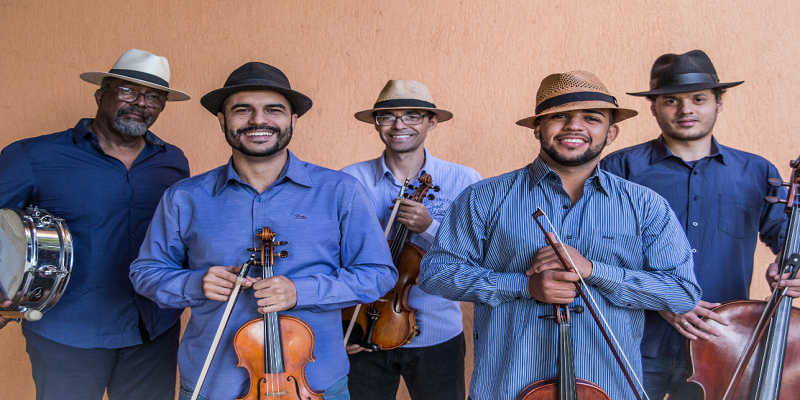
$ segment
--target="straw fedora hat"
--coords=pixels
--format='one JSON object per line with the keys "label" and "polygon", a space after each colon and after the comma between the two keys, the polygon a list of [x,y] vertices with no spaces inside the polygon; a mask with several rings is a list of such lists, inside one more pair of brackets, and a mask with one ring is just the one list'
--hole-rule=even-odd
{"label": "straw fedora hat", "polygon": [[569,72],[549,75],[541,82],[536,99],[535,115],[519,120],[515,124],[533,129],[535,120],[542,115],[575,110],[592,109],[610,109],[614,114],[614,124],[635,116],[639,113],[634,110],[619,108],[616,98],[611,95],[603,83],[591,73],[586,71],[577,70]]}
{"label": "straw fedora hat", "polygon": [[708,56],[702,50],[693,50],[680,55],[671,53],[665,54],[657,58],[651,70],[650,91],[634,93],[626,93],[632,96],[642,96],[691,92],[705,89],[728,88],[740,85],[743,81],[724,83],[720,82],[713,64]]}
{"label": "straw fedora hat", "polygon": [[354,115],[356,119],[371,124],[375,124],[374,113],[386,110],[395,110],[410,109],[425,110],[433,113],[437,116],[438,122],[444,122],[453,118],[453,113],[440,109],[435,106],[428,88],[422,83],[412,80],[389,80],[380,93],[372,109],[370,109],[358,112]]}
{"label": "straw fedora hat", "polygon": [[212,91],[203,96],[200,101],[202,106],[216,116],[222,109],[222,105],[227,98],[236,92],[249,91],[268,90],[276,92],[286,97],[292,106],[292,112],[300,117],[312,107],[312,100],[307,96],[299,92],[292,90],[288,78],[280,69],[261,62],[248,62],[232,72],[227,79],[223,87]]}
{"label": "straw fedora hat", "polygon": [[118,78],[148,87],[169,92],[167,101],[183,101],[191,99],[189,95],[180,91],[169,88],[170,71],[167,59],[142,50],[134,49],[129,49],[119,58],[109,72],[87,72],[80,75],[81,80],[97,85],[101,85],[103,78],[108,77]]}

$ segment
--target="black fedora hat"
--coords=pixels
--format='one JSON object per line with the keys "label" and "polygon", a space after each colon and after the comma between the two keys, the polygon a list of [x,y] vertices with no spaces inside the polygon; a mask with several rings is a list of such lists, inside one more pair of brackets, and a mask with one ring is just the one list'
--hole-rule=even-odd
{"label": "black fedora hat", "polygon": [[633,96],[642,96],[689,92],[700,90],[718,88],[727,88],[739,85],[745,81],[725,83],[720,83],[715,69],[709,57],[702,50],[693,50],[680,55],[671,53],[662,55],[656,59],[651,70],[650,92],[626,93]]}
{"label": "black fedora hat", "polygon": [[310,98],[299,92],[292,90],[288,79],[282,71],[268,64],[257,62],[248,62],[232,72],[222,88],[211,91],[202,97],[200,101],[203,106],[215,116],[221,111],[223,102],[231,95],[235,93],[245,91],[268,90],[283,94],[291,104],[294,113],[301,116],[313,106]]}

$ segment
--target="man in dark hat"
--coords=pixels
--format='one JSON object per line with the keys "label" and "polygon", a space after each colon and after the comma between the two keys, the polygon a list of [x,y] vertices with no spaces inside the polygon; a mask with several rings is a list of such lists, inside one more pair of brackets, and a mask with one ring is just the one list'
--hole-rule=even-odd
{"label": "man in dark hat", "polygon": [[[603,149],[619,135],[619,122],[637,115],[636,111],[620,108],[599,79],[584,70],[546,76],[538,90],[534,115],[516,123],[532,129],[541,146],[538,158],[524,168],[470,185],[454,202],[440,225],[435,241],[421,264],[420,288],[450,299],[475,302],[475,360],[469,395],[472,400],[512,400],[531,383],[558,377],[559,330],[554,321],[554,304],[591,306],[606,318],[604,328],[622,347],[614,347],[631,362],[625,366],[636,388],[630,387],[589,313],[572,314],[571,323],[575,377],[593,382],[615,400],[633,399],[641,386],[635,384],[641,373],[638,355],[644,309],[686,312],[692,309],[701,295],[692,273],[692,260],[688,242],[666,201],[653,191],[596,168]],[[538,207],[546,214],[538,218],[553,239],[564,241],[552,248],[534,220]],[[558,261],[556,251],[575,262],[568,273]],[[592,301],[576,299],[576,281]]]}
{"label": "man in dark hat", "polygon": [[[129,264],[135,259],[153,213],[166,188],[190,175],[188,161],[180,149],[164,142],[149,131],[169,101],[189,100],[189,95],[169,88],[170,70],[166,58],[132,48],[124,53],[109,72],[89,72],[80,75],[83,80],[99,86],[94,95],[98,109],[94,119],[82,119],[72,128],[59,133],[26,139],[10,144],[0,153],[0,206],[21,209],[29,205],[37,206],[65,220],[72,235],[73,266],[68,285],[58,303],[38,321],[23,321],[22,330],[25,337],[38,399],[80,398],[101,400],[106,390],[110,399],[175,399],[175,374],[181,310],[163,310],[135,293],[128,277]],[[6,322],[0,317],[0,327]]]}
{"label": "man in dark hat", "polygon": [[[666,198],[677,215],[692,247],[695,274],[703,292],[702,300],[691,312],[647,311],[644,338],[641,345],[645,386],[650,399],[662,399],[668,393],[670,398],[695,399],[702,395],[698,385],[687,383],[688,365],[684,337],[693,340],[702,340],[721,333],[703,321],[701,317],[728,324],[726,320],[711,310],[722,302],[748,298],[753,269],[753,260],[757,236],[776,254],[782,246],[787,220],[783,206],[764,202],[764,196],[786,197],[786,190],[768,185],[767,178],[781,178],[776,168],[764,158],[719,144],[712,133],[717,117],[723,106],[723,95],[727,89],[744,82],[721,83],[709,57],[699,49],[683,54],[665,54],[656,59],[651,72],[650,91],[628,94],[647,98],[651,104],[651,110],[662,132],[657,139],[612,153],[601,162],[601,168],[654,190]],[[770,283],[776,282],[777,266],[773,264],[768,271]],[[800,279],[786,282],[793,288],[800,287]],[[796,296],[799,292],[794,289],[789,294]]]}
{"label": "man in dark hat", "polygon": [[[217,118],[223,133],[233,152],[228,164],[176,184],[165,193],[137,260],[131,266],[130,276],[137,291],[164,307],[192,307],[192,312],[179,351],[181,399],[189,399],[192,391],[199,392],[200,399],[230,399],[247,394],[251,383],[259,390],[294,390],[293,378],[280,380],[281,388],[271,387],[273,373],[265,381],[249,382],[247,369],[239,367],[233,341],[239,327],[263,314],[278,312],[300,318],[311,327],[315,336],[312,349],[291,347],[292,338],[283,338],[285,359],[295,359],[313,349],[315,360],[305,365],[306,380],[311,389],[324,392],[325,399],[347,399],[348,362],[343,343],[340,308],[378,299],[393,286],[397,278],[382,231],[360,183],[351,176],[302,161],[287,149],[298,119],[312,107],[310,98],[292,89],[286,76],[278,69],[264,63],[250,62],[233,71],[222,88],[206,93],[200,103]],[[275,240],[289,242],[275,251],[287,250],[289,257],[275,260],[275,277],[261,280],[262,267],[253,267],[244,282],[245,287],[228,322],[207,375],[200,374],[241,265],[251,254],[250,248],[260,248],[262,242],[256,235],[267,227],[277,234]],[[300,377],[295,377],[301,387],[305,385]]]}
{"label": "man in dark hat", "polygon": [[[427,133],[436,128],[438,123],[450,120],[452,113],[437,108],[427,87],[422,83],[411,80],[389,80],[372,108],[355,114],[356,119],[373,125],[386,149],[378,158],[350,165],[341,170],[359,179],[377,212],[381,226],[387,225],[393,211],[392,203],[407,178],[415,188],[420,185],[419,178],[421,174],[429,174],[440,189],[420,202],[404,199],[395,204],[399,208],[388,238],[393,239],[401,223],[410,230],[409,241],[424,251],[430,248],[441,220],[452,202],[467,186],[481,179],[480,175],[471,168],[452,163],[433,157],[424,146]],[[390,350],[372,351],[356,344],[349,345],[351,369],[349,375],[352,398],[370,400],[395,399],[401,375],[412,399],[464,400],[465,396],[464,371],[465,344],[459,303],[426,293],[414,285],[410,290],[408,301],[411,308],[416,310],[415,324],[418,334],[401,347]],[[355,338],[363,342],[363,334]],[[399,271],[402,276],[411,271]],[[416,280],[417,275],[413,274],[409,279]]]}

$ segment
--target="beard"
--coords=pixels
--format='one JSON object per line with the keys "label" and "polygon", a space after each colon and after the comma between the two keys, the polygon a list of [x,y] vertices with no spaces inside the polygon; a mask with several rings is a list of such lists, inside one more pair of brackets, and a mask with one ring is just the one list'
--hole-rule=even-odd
{"label": "beard", "polygon": [[[225,136],[226,140],[231,147],[236,150],[247,156],[254,157],[268,157],[279,152],[287,147],[292,137],[293,131],[291,124],[285,129],[281,131],[278,127],[267,125],[250,126],[236,130],[228,129],[226,121],[225,126]],[[249,132],[257,131],[259,130],[267,130],[278,136],[277,137],[275,144],[269,148],[258,151],[246,147],[241,140],[241,136]]]}
{"label": "beard", "polygon": [[[146,109],[134,106],[130,106],[119,110],[116,117],[113,122],[113,128],[123,135],[137,137],[142,136],[146,133],[148,128],[152,125],[153,121],[152,114],[146,110]],[[136,114],[142,117],[143,121],[130,120],[122,118],[124,114]]]}
{"label": "beard", "polygon": [[554,161],[562,166],[571,167],[581,166],[597,158],[602,152],[607,143],[607,135],[602,142],[594,146],[589,148],[582,154],[570,157],[562,154],[557,151],[554,143],[546,144],[540,140],[541,149]]}
{"label": "beard", "polygon": [[666,136],[677,141],[688,142],[699,140],[707,137],[712,131],[715,124],[718,113],[716,110],[712,115],[699,119],[698,124],[690,129],[674,129],[673,126],[672,121],[661,121],[662,116],[657,116],[657,122],[663,133]]}

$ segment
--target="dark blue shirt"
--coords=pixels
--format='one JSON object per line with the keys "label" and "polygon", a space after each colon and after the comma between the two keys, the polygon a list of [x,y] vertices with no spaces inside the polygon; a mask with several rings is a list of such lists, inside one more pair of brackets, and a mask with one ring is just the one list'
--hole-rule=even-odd
{"label": "dark blue shirt", "polygon": [[[721,302],[749,298],[749,294],[757,236],[775,253],[782,247],[787,220],[783,205],[773,205],[764,201],[765,196],[787,197],[785,188],[775,188],[767,184],[768,178],[780,178],[778,171],[770,162],[759,156],[720,145],[712,138],[711,154],[697,161],[693,167],[669,151],[661,137],[654,140],[609,154],[600,163],[601,168],[634,182],[653,189],[667,200],[677,216],[692,247],[695,274],[703,292],[702,299],[709,302]],[[647,312],[642,351],[642,355],[652,357],[678,353],[684,341],[683,337],[656,312]]]}
{"label": "dark blue shirt", "polygon": [[157,204],[166,189],[176,182],[189,176],[188,161],[181,150],[164,142],[148,131],[145,136],[146,145],[129,170],[122,162],[103,151],[96,136],[86,128],[93,119],[83,119],[71,130],[23,140],[10,144],[0,154],[0,206],[21,208],[27,205],[36,205],[64,219],[73,236],[74,260],[71,276],[62,298],[40,321],[23,323],[24,327],[56,342],[80,348],[120,348],[143,343],[138,326],[140,314],[152,338],[162,333],[177,322],[182,310],[160,310],[153,302],[136,294],[128,277],[130,263],[136,258]]}

